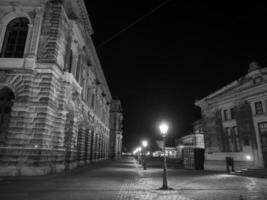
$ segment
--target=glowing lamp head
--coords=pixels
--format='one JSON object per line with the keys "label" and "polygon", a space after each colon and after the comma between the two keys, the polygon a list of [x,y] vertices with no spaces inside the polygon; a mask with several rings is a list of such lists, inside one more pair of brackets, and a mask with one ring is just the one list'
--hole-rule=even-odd
{"label": "glowing lamp head", "polygon": [[159,127],[160,131],[162,136],[165,137],[167,135],[168,129],[169,128],[167,124],[166,123],[162,123]]}
{"label": "glowing lamp head", "polygon": [[138,147],[138,151],[141,152],[142,148],[140,147]]}
{"label": "glowing lamp head", "polygon": [[143,142],[142,140],[142,144],[145,149],[148,145],[148,143],[145,139]]}
{"label": "glowing lamp head", "polygon": [[250,161],[251,159],[252,161],[252,157],[250,155],[246,155],[246,160]]}

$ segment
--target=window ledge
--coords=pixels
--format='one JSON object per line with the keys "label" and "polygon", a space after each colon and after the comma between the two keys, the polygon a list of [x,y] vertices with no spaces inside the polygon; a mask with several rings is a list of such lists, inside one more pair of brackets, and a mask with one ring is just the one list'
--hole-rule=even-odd
{"label": "window ledge", "polygon": [[6,69],[19,68],[23,68],[25,59],[23,58],[0,58],[0,68]]}
{"label": "window ledge", "polygon": [[267,113],[260,113],[258,114],[254,114],[254,117],[259,117],[266,116],[267,114]]}
{"label": "window ledge", "polygon": [[234,119],[222,120],[223,123],[234,122],[236,121],[236,118],[232,118]]}

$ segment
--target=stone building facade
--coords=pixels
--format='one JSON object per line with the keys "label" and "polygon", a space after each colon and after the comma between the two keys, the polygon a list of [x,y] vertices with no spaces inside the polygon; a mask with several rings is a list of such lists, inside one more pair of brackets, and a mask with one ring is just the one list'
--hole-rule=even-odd
{"label": "stone building facade", "polygon": [[0,176],[33,175],[41,175],[73,168],[77,166],[106,159],[108,158],[109,142],[109,123],[111,95],[102,70],[91,36],[93,32],[85,5],[83,0],[0,0],[0,7],[0,123]]}
{"label": "stone building facade", "polygon": [[113,159],[119,159],[121,158],[122,148],[122,142],[123,134],[122,136],[123,130],[123,123],[122,125],[123,117],[122,108],[120,100],[114,97],[111,103],[110,114],[110,146],[109,157]]}
{"label": "stone building facade", "polygon": [[235,169],[248,168],[267,168],[267,68],[259,68],[256,63],[251,63],[248,73],[244,76],[204,98],[194,103],[201,108],[202,115],[202,119],[201,119],[205,142],[205,168],[209,169],[226,170],[226,157],[232,157],[234,160]]}

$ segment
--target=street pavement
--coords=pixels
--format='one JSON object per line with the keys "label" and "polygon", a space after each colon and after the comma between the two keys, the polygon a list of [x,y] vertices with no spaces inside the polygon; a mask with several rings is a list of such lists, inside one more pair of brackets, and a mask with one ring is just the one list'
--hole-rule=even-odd
{"label": "street pavement", "polygon": [[224,173],[178,169],[172,168],[168,170],[168,183],[172,190],[164,191],[159,189],[162,185],[162,169],[155,167],[145,170],[132,158],[123,158],[122,160],[116,161],[106,161],[78,168],[71,171],[39,177],[9,177],[0,179],[0,200],[95,200],[174,200],[253,200],[263,200],[267,199],[267,179],[253,178],[229,175]]}

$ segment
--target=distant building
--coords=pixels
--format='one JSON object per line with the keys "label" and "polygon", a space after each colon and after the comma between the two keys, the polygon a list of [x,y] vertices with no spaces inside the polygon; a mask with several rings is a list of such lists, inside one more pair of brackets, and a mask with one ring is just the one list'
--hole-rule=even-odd
{"label": "distant building", "polygon": [[267,68],[259,68],[256,63],[251,63],[248,74],[234,81],[228,85],[204,98],[196,102],[195,105],[201,108],[202,116],[201,122],[202,124],[204,135],[206,151],[205,156],[205,169],[213,169],[224,170],[226,169],[225,164],[226,157],[233,157],[236,169],[252,167],[255,168],[260,168],[267,167]]}
{"label": "distant building", "polygon": [[93,31],[85,5],[83,0],[0,0],[0,7],[0,176],[33,175],[42,175],[51,172],[56,172],[93,162],[108,159],[110,124],[109,123],[111,95],[91,37]]}
{"label": "distant building", "polygon": [[177,158],[179,159],[183,159],[183,150],[185,147],[196,148],[203,148],[204,150],[204,139],[203,134],[191,134],[184,136],[181,138],[176,140]]}
{"label": "distant building", "polygon": [[[165,147],[165,154],[167,158],[174,159],[177,157],[177,151],[175,147]],[[152,154],[153,157],[162,157],[164,156],[164,152],[159,150],[160,151],[154,151]]]}
{"label": "distant building", "polygon": [[200,120],[196,120],[198,121],[193,122],[193,133],[196,134],[203,134],[204,132],[203,133],[203,128],[202,121]]}
{"label": "distant building", "polygon": [[192,135],[187,135],[183,137],[182,138],[182,142],[183,146],[193,147],[198,148],[204,148],[204,138],[202,134],[190,134]]}
{"label": "distant building", "polygon": [[111,103],[110,118],[110,132],[109,157],[115,159],[119,159],[121,158],[122,148],[122,142],[123,134],[122,136],[123,129],[123,125],[122,123],[123,119],[123,115],[121,103],[119,99],[115,98],[114,97]]}

